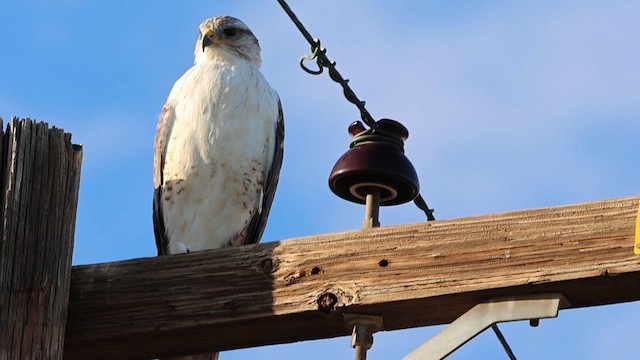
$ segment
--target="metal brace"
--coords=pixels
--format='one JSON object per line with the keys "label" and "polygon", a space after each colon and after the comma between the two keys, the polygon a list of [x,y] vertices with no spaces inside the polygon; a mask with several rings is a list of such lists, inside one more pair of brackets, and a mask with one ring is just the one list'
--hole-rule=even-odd
{"label": "metal brace", "polygon": [[462,315],[441,331],[402,359],[404,360],[439,360],[445,358],[481,332],[495,324],[501,322],[524,320],[535,320],[543,318],[552,318],[557,317],[560,308],[568,307],[569,303],[561,293],[526,295],[496,298],[490,299],[477,305]]}

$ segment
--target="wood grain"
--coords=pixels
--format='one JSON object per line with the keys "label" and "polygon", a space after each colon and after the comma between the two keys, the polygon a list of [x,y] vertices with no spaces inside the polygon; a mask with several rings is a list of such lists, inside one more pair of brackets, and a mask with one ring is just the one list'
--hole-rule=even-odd
{"label": "wood grain", "polygon": [[81,147],[71,145],[70,135],[59,129],[51,128],[45,123],[13,118],[2,137],[0,176],[1,180],[0,207],[0,317],[0,359],[62,359],[71,271],[71,264],[82,152]]}
{"label": "wood grain", "polygon": [[187,354],[348,335],[341,316],[344,312],[383,315],[386,330],[448,323],[481,301],[491,297],[532,293],[562,292],[571,303],[571,308],[640,300],[640,258],[633,253],[635,219],[640,201],[639,196],[573,205],[322,235],[221,250],[75,267],[73,273],[65,356],[70,359],[140,359],[163,355]]}

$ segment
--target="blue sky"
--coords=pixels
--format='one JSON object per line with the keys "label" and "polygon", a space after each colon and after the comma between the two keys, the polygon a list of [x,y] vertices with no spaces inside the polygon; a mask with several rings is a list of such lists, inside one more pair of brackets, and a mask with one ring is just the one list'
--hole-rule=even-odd
{"label": "blue sky", "polygon": [[[321,3],[289,0],[291,6],[314,36],[319,37],[330,56],[375,117],[399,119],[411,132],[405,149],[420,175],[423,194],[440,219],[637,195],[640,176],[638,164],[640,129],[640,36],[640,2],[585,1],[473,2],[328,0]],[[72,133],[74,142],[85,145],[74,258],[74,265],[155,256],[151,217],[153,139],[158,113],[174,81],[191,65],[198,23],[209,16],[227,14],[244,19],[261,41],[264,74],[283,99],[287,134],[284,165],[278,191],[263,242],[360,228],[363,208],[336,198],[326,186],[329,171],[348,145],[347,125],[359,117],[355,107],[344,100],[340,88],[326,76],[310,76],[297,67],[299,57],[308,52],[308,46],[275,1],[204,2],[144,1],[25,0],[0,3],[0,115],[6,120],[12,115],[46,121]],[[567,311],[533,329],[523,322],[501,327],[520,359],[640,359],[636,338],[640,302],[628,304]],[[223,353],[222,360],[264,358],[346,359],[353,357],[347,337],[234,351]],[[399,359],[441,328],[432,327],[376,334],[370,359]],[[507,359],[493,335],[487,332],[454,354],[451,359]],[[409,204],[381,210],[382,225],[423,221],[423,214]]]}

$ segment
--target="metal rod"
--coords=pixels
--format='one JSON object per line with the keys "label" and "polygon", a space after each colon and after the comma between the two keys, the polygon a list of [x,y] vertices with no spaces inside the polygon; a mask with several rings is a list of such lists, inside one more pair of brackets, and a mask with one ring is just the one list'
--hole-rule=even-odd
{"label": "metal rod", "polygon": [[366,360],[366,354],[373,344],[373,333],[383,329],[383,316],[346,313],[342,316],[344,316],[346,328],[352,330],[351,341],[351,345],[355,350],[355,360]]}
{"label": "metal rod", "polygon": [[365,201],[365,215],[362,228],[364,230],[380,226],[379,219],[380,197],[380,189],[372,186],[371,192],[366,196]]}
{"label": "metal rod", "polygon": [[513,352],[502,333],[499,329],[497,325],[498,324],[492,324],[491,327],[504,349],[510,360],[517,360]]}
{"label": "metal rod", "polygon": [[364,346],[360,345],[356,345],[358,346],[355,346],[355,360],[366,360],[367,356],[367,351],[368,349]]}
{"label": "metal rod", "polygon": [[373,345],[373,331],[372,327],[366,324],[362,323],[358,323],[353,326],[351,342],[351,346],[355,349],[355,360],[366,360],[367,352]]}

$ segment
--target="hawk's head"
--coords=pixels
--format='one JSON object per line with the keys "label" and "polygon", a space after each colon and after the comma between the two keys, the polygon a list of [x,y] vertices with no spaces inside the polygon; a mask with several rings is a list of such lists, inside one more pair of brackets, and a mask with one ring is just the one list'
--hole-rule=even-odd
{"label": "hawk's head", "polygon": [[260,53],[260,47],[257,39],[251,31],[243,22],[236,18],[228,16],[217,16],[205,20],[199,27],[199,34],[195,49],[195,62],[198,63],[222,57],[233,56],[237,56],[260,67],[261,60]]}

